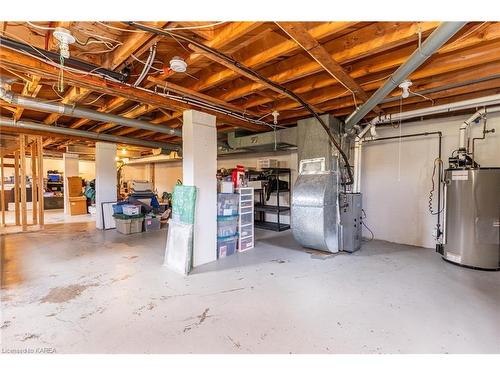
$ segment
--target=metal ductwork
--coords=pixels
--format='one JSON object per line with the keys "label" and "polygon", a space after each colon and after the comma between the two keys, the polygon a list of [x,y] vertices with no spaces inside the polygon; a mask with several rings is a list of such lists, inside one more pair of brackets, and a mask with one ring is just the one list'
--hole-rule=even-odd
{"label": "metal ductwork", "polygon": [[101,141],[140,146],[155,149],[161,149],[167,152],[175,151],[180,153],[181,149],[180,145],[171,144],[159,142],[148,141],[132,138],[102,133],[98,133],[62,127],[58,127],[34,122],[22,121],[15,121],[9,118],[4,117],[0,117],[0,127],[11,128],[17,130],[21,129],[23,130],[47,132],[64,135]]}
{"label": "metal ductwork", "polygon": [[297,144],[297,128],[287,128],[274,131],[266,132],[244,136],[236,137],[235,132],[228,133],[228,146],[233,150],[271,151],[286,150],[296,148]]}
{"label": "metal ductwork", "polygon": [[89,119],[101,122],[107,122],[134,128],[166,134],[174,136],[182,137],[182,130],[152,124],[139,120],[127,118],[117,115],[97,111],[81,107],[60,103],[53,103],[29,97],[22,96],[0,87],[0,98],[9,103],[17,105],[26,108],[42,112],[55,113],[72,117]]}
{"label": "metal ductwork", "polygon": [[467,23],[465,22],[443,22],[422,44],[409,58],[404,64],[400,66],[382,86],[362,105],[351,114],[346,120],[346,129],[349,130],[354,126],[389,94],[405,79],[419,67],[436,51],[442,46],[457,32]]}
{"label": "metal ductwork", "polygon": [[[291,214],[291,225],[293,236],[302,246],[333,253],[339,251],[339,233],[340,223],[338,199],[340,183],[339,159],[338,152],[333,148],[327,137],[325,137],[323,128],[317,119],[310,118],[298,121],[297,132],[299,174],[292,191]],[[341,125],[340,121],[329,115],[323,115],[322,119],[327,125],[334,136],[340,141],[340,135]]]}

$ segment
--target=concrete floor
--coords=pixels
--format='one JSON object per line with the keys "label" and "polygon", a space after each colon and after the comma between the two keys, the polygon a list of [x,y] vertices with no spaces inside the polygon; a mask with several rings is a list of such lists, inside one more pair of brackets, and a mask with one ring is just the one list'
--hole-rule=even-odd
{"label": "concrete floor", "polygon": [[469,270],[445,263],[432,250],[378,241],[366,242],[361,252],[351,255],[343,254],[332,256],[302,249],[293,239],[290,233],[259,232],[255,249],[199,268],[188,277],[179,276],[162,266],[165,244],[165,231],[124,236],[113,231],[95,231],[93,223],[49,225],[44,232],[0,236],[2,251],[2,290],[1,345],[3,350],[48,348],[59,353],[500,353],[500,273]]}
{"label": "concrete floor", "polygon": [[[73,215],[65,214],[63,209],[44,210],[44,224],[70,223],[95,222],[95,215],[88,214],[80,215]],[[12,211],[6,211],[6,226],[0,226],[0,235],[5,234],[11,234],[23,232],[22,226],[15,226],[15,213]],[[40,225],[32,225],[32,211],[28,209],[27,213],[28,225],[24,231],[39,231],[43,229]]]}

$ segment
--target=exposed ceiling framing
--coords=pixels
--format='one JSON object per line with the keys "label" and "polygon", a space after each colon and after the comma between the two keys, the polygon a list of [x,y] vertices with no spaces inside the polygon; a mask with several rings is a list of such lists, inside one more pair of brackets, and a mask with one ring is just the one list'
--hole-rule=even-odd
{"label": "exposed ceiling framing", "polygon": [[[309,112],[286,94],[180,39],[140,31],[120,22],[38,22],[32,23],[45,28],[66,27],[80,40],[70,47],[71,57],[115,72],[128,73],[128,80],[124,83],[114,82],[87,72],[65,71],[63,80],[64,92],[57,92],[60,70],[56,64],[44,62],[43,51],[58,52],[57,42],[52,35],[52,31],[35,27],[23,22],[3,22],[0,28],[3,37],[32,45],[41,50],[31,55],[0,46],[0,75],[15,80],[11,87],[14,92],[39,99],[86,107],[99,111],[147,121],[160,127],[182,127],[182,111],[190,108],[204,110],[216,115],[219,132],[225,132],[237,128],[253,132],[267,131],[271,128],[256,119],[272,124],[271,111],[279,111],[278,126],[293,126],[298,119],[310,116]],[[145,25],[187,37],[221,52],[298,95],[319,113],[329,113],[341,117],[348,115],[382,85],[389,76],[418,48],[419,40],[424,40],[438,26],[438,22],[195,22],[156,21]],[[432,105],[500,93],[500,22],[470,22],[465,27],[410,76],[413,92],[425,92],[428,99],[413,95],[401,102],[404,111]],[[25,109],[0,100],[0,115],[9,118],[154,141],[181,142],[178,137],[106,123]],[[399,90],[395,90],[366,117],[366,120],[380,113],[393,113],[400,111]],[[44,146],[58,152],[76,139],[46,134]],[[147,76],[137,88],[132,85],[141,72],[153,44],[157,53]],[[170,71],[169,62],[173,56],[181,56],[188,65],[186,74]],[[212,109],[200,108],[198,102],[209,103]],[[11,134],[11,130],[1,129],[2,134]]]}

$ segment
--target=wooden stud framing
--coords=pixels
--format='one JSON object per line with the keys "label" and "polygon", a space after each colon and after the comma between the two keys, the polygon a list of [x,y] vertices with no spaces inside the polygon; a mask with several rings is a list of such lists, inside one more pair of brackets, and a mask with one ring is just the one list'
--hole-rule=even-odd
{"label": "wooden stud framing", "polygon": [[20,190],[21,202],[21,225],[23,226],[23,230],[25,230],[27,225],[27,209],[26,174],[26,137],[23,133],[19,138],[20,152],[20,186],[21,192]]}
{"label": "wooden stud framing", "polygon": [[43,157],[43,140],[42,136],[37,136],[36,144],[37,146],[37,150],[38,164],[37,162],[38,170],[37,176],[38,178],[38,184],[37,182],[39,200],[38,211],[39,222],[40,226],[44,226],[44,190]]}
{"label": "wooden stud framing", "polygon": [[[18,150],[14,152],[14,193],[15,221],[15,225],[20,225],[20,209],[19,192],[20,188],[19,175],[19,152]],[[22,135],[18,137],[20,138]]]}
{"label": "wooden stud framing", "polygon": [[31,148],[31,181],[32,203],[32,222],[35,226],[38,222],[37,197],[38,196],[37,185],[37,167],[36,146],[36,142],[32,141],[30,148]]}
{"label": "wooden stud framing", "polygon": [[4,227],[6,225],[5,214],[6,207],[5,196],[5,190],[4,183],[5,185],[4,178],[4,157],[0,155],[0,165],[1,185],[0,197],[1,201],[1,222]]}

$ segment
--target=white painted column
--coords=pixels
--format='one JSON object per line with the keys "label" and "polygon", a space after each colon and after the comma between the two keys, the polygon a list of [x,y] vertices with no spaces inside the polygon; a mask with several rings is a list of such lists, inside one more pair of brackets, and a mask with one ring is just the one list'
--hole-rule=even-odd
{"label": "white painted column", "polygon": [[95,190],[96,204],[96,229],[103,229],[102,207],[101,203],[106,202],[117,201],[117,182],[116,159],[115,161],[117,147],[116,144],[97,142],[96,145],[95,160],[96,192]]}
{"label": "white painted column", "polygon": [[69,199],[68,188],[67,177],[79,176],[79,154],[63,153],[63,160],[64,168],[63,172],[64,180],[64,214],[70,214],[69,205]]}
{"label": "white painted column", "polygon": [[216,182],[217,160],[217,141],[216,116],[193,110],[188,110],[183,112],[183,185],[197,186],[197,193],[194,232],[193,261],[194,267],[217,260],[216,242],[217,230],[217,186]]}

